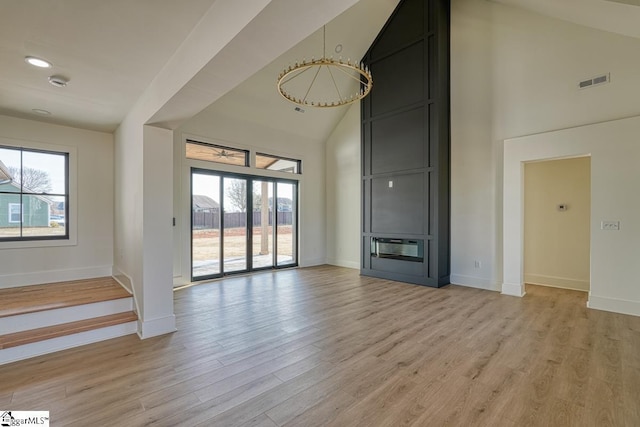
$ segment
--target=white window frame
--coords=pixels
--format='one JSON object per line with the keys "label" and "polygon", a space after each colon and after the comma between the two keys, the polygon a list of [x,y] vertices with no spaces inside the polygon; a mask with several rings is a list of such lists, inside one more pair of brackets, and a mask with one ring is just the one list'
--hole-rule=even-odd
{"label": "white window frame", "polygon": [[[17,224],[24,222],[24,211],[23,204],[19,203],[9,203],[8,206],[8,223]],[[18,206],[19,208],[19,214],[21,215],[21,219],[20,219],[16,221],[12,220],[12,217],[14,213],[12,211],[12,207],[14,206]]]}

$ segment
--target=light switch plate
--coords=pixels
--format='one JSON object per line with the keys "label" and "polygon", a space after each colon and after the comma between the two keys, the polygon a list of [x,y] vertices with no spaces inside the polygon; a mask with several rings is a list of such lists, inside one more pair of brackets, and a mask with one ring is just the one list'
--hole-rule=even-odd
{"label": "light switch plate", "polygon": [[620,228],[620,222],[618,221],[602,221],[601,224],[601,229],[604,230],[619,230]]}

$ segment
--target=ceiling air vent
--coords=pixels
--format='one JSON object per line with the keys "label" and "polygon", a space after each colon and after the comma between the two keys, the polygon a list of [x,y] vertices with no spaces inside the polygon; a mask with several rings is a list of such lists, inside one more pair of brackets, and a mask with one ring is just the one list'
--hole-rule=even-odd
{"label": "ceiling air vent", "polygon": [[610,82],[610,74],[604,74],[606,75],[602,75],[595,77],[579,82],[578,86],[581,89],[587,88],[599,85],[605,84]]}

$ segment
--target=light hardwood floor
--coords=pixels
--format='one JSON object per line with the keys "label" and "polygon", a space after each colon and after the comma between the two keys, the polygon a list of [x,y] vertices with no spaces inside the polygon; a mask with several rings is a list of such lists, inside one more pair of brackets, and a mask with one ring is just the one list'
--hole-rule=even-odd
{"label": "light hardwood floor", "polygon": [[231,278],[175,292],[175,307],[179,331],[173,334],[141,341],[136,337],[124,337],[0,367],[0,409],[49,410],[53,426],[179,425],[192,426],[396,426],[403,425],[428,426],[454,425],[467,426],[640,426],[640,318],[586,309],[586,293],[529,286],[523,299],[457,286],[435,289],[358,276],[355,270],[324,266]]}
{"label": "light hardwood floor", "polygon": [[68,307],[92,303],[127,298],[131,296],[128,292],[111,277],[98,278],[23,287],[0,289],[0,317],[4,317],[41,311]]}

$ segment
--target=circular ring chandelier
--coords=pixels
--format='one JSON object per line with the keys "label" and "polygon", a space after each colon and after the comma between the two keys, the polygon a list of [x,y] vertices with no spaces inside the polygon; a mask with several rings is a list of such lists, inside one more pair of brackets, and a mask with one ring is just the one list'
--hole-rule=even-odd
{"label": "circular ring chandelier", "polygon": [[[325,53],[322,58],[309,61],[304,60],[283,70],[278,77],[277,87],[280,94],[286,99],[298,105],[323,108],[343,106],[361,100],[369,94],[372,88],[373,80],[371,72],[363,63],[352,63],[349,58],[346,62],[341,59],[327,58]],[[325,31],[323,27],[323,44],[326,44]],[[357,82],[356,90],[352,89]]]}

